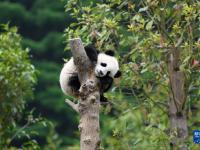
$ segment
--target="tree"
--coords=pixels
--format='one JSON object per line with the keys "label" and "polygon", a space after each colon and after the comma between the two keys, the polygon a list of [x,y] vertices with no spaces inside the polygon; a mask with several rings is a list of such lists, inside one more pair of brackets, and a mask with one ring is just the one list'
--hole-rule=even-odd
{"label": "tree", "polygon": [[[0,0],[0,22],[5,23],[10,22],[10,26],[17,26],[19,30],[18,32],[22,37],[22,47],[24,48],[28,47],[30,50],[31,61],[37,69],[38,73],[38,82],[35,87],[34,98],[27,100],[27,106],[23,112],[28,112],[33,109],[35,110],[33,114],[35,118],[39,116],[48,120],[55,124],[55,130],[61,143],[57,148],[58,149],[72,144],[79,141],[72,137],[78,137],[75,132],[72,132],[76,127],[78,123],[78,119],[74,117],[73,110],[67,109],[64,100],[63,102],[64,96],[61,90],[60,90],[58,82],[59,78],[59,74],[63,64],[62,58],[70,54],[63,51],[65,46],[64,42],[63,31],[68,24],[73,21],[68,14],[65,14],[64,9],[64,3],[60,0],[33,0],[29,1],[25,0]],[[29,128],[41,134],[34,135],[34,139],[42,146],[48,144],[46,139],[50,129],[49,129],[38,124],[37,125],[31,126]],[[67,133],[68,137],[65,136]]]}
{"label": "tree", "polygon": [[75,104],[69,100],[65,100],[74,110],[80,114],[80,118],[79,129],[81,133],[80,140],[81,138],[80,145],[80,149],[83,150],[99,150],[100,148],[100,139],[99,134],[100,130],[99,123],[100,98],[99,90],[97,85],[98,83],[94,73],[94,65],[88,58],[85,51],[81,41],[80,39],[71,39],[70,42],[70,46],[72,51],[74,62],[74,63],[77,67],[78,75],[79,78],[81,83],[80,92],[80,99],[78,104]]}
{"label": "tree", "polygon": [[[119,89],[114,88],[116,97],[113,98],[113,94],[107,94],[111,99],[115,99],[114,103],[119,103],[114,106],[119,112],[116,120],[110,122],[111,125],[114,121],[116,126],[110,125],[113,129],[113,137],[104,137],[107,139],[103,143],[106,148],[130,149],[133,147],[136,149],[143,149],[146,147],[154,149],[168,149],[172,146],[172,149],[197,149],[197,145],[192,144],[191,135],[188,135],[195,126],[198,121],[196,119],[200,106],[198,100],[200,96],[198,88],[200,84],[198,75],[199,71],[200,48],[199,37],[200,30],[199,26],[200,22],[199,9],[200,3],[194,0],[190,1],[180,1],[176,0],[172,1],[165,0],[165,1],[150,0],[146,1],[114,0],[103,0],[99,2],[93,2],[74,0],[70,0],[66,6],[66,9],[77,22],[72,24],[66,31],[66,39],[80,36],[86,44],[92,41],[95,46],[100,49],[114,49],[120,53],[121,66],[124,72]],[[115,148],[112,143],[116,144]],[[188,126],[190,130],[188,133]]]}
{"label": "tree", "polygon": [[[30,51],[27,49],[23,49],[21,45],[21,38],[19,34],[17,34],[17,27],[10,28],[6,25],[2,25],[2,31],[0,35],[0,92],[0,140],[0,149],[4,149],[10,146],[11,142],[16,138],[17,134],[20,130],[15,130],[18,128],[16,123],[22,116],[22,112],[25,106],[25,100],[32,98],[33,86],[36,81],[36,77],[35,70],[34,66],[30,63],[28,52]],[[33,119],[29,119],[30,122],[34,120]]]}

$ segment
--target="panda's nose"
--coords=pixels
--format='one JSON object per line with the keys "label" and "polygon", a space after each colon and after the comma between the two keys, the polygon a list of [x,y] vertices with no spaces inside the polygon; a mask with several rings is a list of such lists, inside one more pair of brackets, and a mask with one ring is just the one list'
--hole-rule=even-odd
{"label": "panda's nose", "polygon": [[103,73],[100,69],[99,74],[102,75],[103,75]]}

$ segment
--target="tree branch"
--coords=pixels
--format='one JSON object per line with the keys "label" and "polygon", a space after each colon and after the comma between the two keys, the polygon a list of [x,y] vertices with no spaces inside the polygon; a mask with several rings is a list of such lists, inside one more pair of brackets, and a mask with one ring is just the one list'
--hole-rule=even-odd
{"label": "tree branch", "polygon": [[78,106],[79,104],[78,103],[76,104],[70,100],[66,99],[65,98],[65,102],[73,109],[78,113],[79,113]]}

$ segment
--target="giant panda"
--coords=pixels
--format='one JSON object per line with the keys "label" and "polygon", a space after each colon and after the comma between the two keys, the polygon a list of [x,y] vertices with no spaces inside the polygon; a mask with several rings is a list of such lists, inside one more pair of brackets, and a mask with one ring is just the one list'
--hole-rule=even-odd
{"label": "giant panda", "polygon": [[[103,103],[108,102],[106,98],[104,97],[103,93],[107,92],[111,87],[113,82],[113,79],[121,76],[121,73],[119,69],[119,64],[117,60],[114,56],[114,52],[110,50],[103,53],[104,52],[99,52],[97,49],[90,45],[89,45],[85,47],[85,51],[87,55],[91,62],[95,64],[95,69],[94,71],[96,76],[99,80],[100,90],[100,102]],[[64,64],[64,66],[61,71],[60,76],[60,86],[62,90],[66,95],[78,98],[79,95],[78,92],[81,85],[79,80],[78,75],[77,69],[72,57],[68,62]]]}

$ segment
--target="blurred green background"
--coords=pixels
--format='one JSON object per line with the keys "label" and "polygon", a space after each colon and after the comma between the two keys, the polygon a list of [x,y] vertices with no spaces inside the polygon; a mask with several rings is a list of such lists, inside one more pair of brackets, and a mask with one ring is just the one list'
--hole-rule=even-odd
{"label": "blurred green background", "polygon": [[[65,48],[63,33],[64,29],[71,23],[72,19],[65,13],[64,8],[65,3],[59,0],[0,0],[0,22],[1,24],[9,22],[10,26],[18,26],[19,34],[23,37],[22,42],[22,47],[30,47],[30,55],[32,62],[35,66],[38,71],[38,83],[35,88],[34,94],[34,98],[29,100],[26,107],[26,112],[28,112],[34,108],[34,116],[41,116],[49,120],[54,124],[56,133],[59,134],[59,139],[63,139],[62,140],[61,144],[66,145],[71,144],[75,141],[71,140],[67,140],[71,137],[75,136],[73,131],[77,129],[78,122],[76,116],[72,110],[65,104],[64,100],[64,96],[59,87],[59,73],[61,69],[64,62],[62,57],[66,57],[70,55],[68,52],[64,52],[64,46]],[[31,127],[39,133],[39,135],[35,135],[35,139],[39,142],[39,146],[45,144],[47,136],[49,133],[49,128],[37,124]],[[15,141],[14,144],[19,145],[21,144],[20,141]]]}

